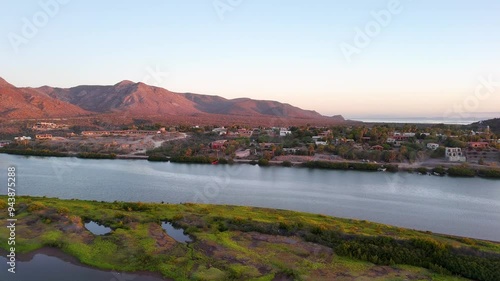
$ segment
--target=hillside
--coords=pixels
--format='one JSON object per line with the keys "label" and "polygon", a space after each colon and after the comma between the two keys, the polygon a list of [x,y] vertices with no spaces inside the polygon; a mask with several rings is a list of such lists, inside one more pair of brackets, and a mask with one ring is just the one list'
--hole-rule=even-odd
{"label": "hillside", "polygon": [[247,98],[227,99],[217,96],[211,96],[188,93],[183,94],[183,96],[189,100],[195,103],[195,107],[201,111],[206,113],[219,114],[235,115],[250,116],[267,115],[279,117],[306,118],[323,118],[322,115],[314,111],[300,109],[300,108],[274,101],[266,100],[255,100]]}
{"label": "hillside", "polygon": [[17,88],[0,78],[0,117],[11,119],[42,118],[59,117],[71,117],[87,115],[91,113],[79,107],[67,102],[51,97],[36,89],[30,88]]}
{"label": "hillside", "polygon": [[57,88],[46,86],[35,88],[17,88],[1,79],[0,92],[2,99],[6,101],[0,106],[0,117],[21,119],[59,117],[75,117],[84,115],[101,116],[126,116],[132,118],[145,118],[152,117],[169,119],[206,120],[237,120],[262,119],[267,120],[271,117],[286,123],[291,120],[302,120],[303,122],[336,123],[345,121],[341,115],[327,117],[311,110],[305,110],[288,104],[267,100],[255,100],[248,98],[226,99],[222,97],[189,93],[175,93],[163,88],[148,85],[125,80],[114,85],[105,86],[93,85],[85,85],[68,88]]}
{"label": "hillside", "polygon": [[100,113],[108,113],[125,112],[130,115],[135,116],[145,116],[158,114],[177,115],[190,115],[200,112],[194,108],[193,103],[186,99],[181,95],[174,93],[162,88],[150,86],[143,83],[135,83],[128,81],[123,81],[112,86],[79,86],[67,89],[57,88],[43,87],[39,89],[54,98],[65,101],[89,111]]}
{"label": "hillside", "polygon": [[468,126],[470,126],[472,130],[484,130],[488,125],[490,128],[491,132],[496,133],[494,134],[500,135],[500,118],[495,118],[493,119],[485,120],[473,123]]}

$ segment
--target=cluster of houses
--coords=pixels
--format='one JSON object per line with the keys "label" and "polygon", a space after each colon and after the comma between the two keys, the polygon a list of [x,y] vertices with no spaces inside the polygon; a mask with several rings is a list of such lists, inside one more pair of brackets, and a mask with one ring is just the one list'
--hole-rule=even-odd
{"label": "cluster of houses", "polygon": [[[219,151],[224,150],[228,142],[228,140],[217,140],[210,143],[209,146],[212,150],[216,150]],[[245,149],[243,150],[239,150],[235,152],[235,157],[238,158],[245,158],[250,156],[251,154],[251,150],[249,149]]]}
{"label": "cluster of houses", "polygon": [[[416,134],[412,132],[408,132],[402,133],[398,132],[394,132],[392,136],[387,138],[386,143],[390,144],[395,147],[400,147],[403,143],[407,141],[411,138],[416,136]],[[429,133],[423,133],[424,135],[428,136],[431,134]]]}
{"label": "cluster of houses", "polygon": [[455,147],[445,147],[445,156],[448,161],[453,162],[465,162],[469,158],[475,162],[482,158],[487,158],[496,159],[499,154],[498,149],[490,147],[490,142],[468,142],[466,150],[462,150],[461,148]]}
{"label": "cluster of houses", "polygon": [[37,134],[36,136],[35,134],[35,139],[40,140],[51,140],[53,138],[52,134]]}
{"label": "cluster of houses", "polygon": [[90,137],[109,136],[120,136],[141,135],[152,135],[161,134],[166,132],[166,128],[162,127],[158,131],[142,130],[123,130],[101,131],[82,131],[81,135],[84,136]]}
{"label": "cluster of houses", "polygon": [[9,140],[0,140],[0,148],[4,147],[10,144],[12,142]]}
{"label": "cluster of houses", "polygon": [[[53,138],[52,134],[36,134],[35,137],[36,140],[50,140]],[[14,138],[14,139],[16,142],[20,142],[31,141],[32,139],[32,137],[28,136],[19,136]]]}
{"label": "cluster of houses", "polygon": [[20,137],[15,137],[14,140],[17,141],[30,141],[32,138],[28,136],[18,136]]}
{"label": "cluster of houses", "polygon": [[[402,146],[406,142],[416,142],[422,144],[428,149],[434,151],[439,149],[440,145],[437,141],[426,143],[420,135],[430,136],[430,133],[399,132],[393,132],[385,139],[385,143],[372,142],[372,138],[364,133],[361,137],[349,132],[353,127],[349,127],[340,132],[335,134],[337,138],[333,138],[332,128],[316,128],[312,134],[312,130],[308,132],[307,136],[311,136],[313,142],[316,146],[341,145],[349,145],[352,149],[382,151],[390,147],[397,148]],[[447,160],[453,162],[478,161],[478,159],[488,158],[493,159],[498,151],[495,147],[500,140],[496,139],[492,140],[486,136],[481,141],[468,143],[467,148],[453,147],[445,147],[445,156]],[[255,135],[261,135],[266,134],[271,137],[280,137],[285,138],[292,135],[292,130],[286,127],[258,128],[248,129],[244,128],[236,129],[230,129],[223,127],[218,127],[211,130],[212,132],[226,139],[214,141],[209,144],[208,148],[219,151],[225,150],[231,139],[242,137],[249,138]],[[140,136],[161,134],[167,132],[165,128],[161,128],[158,130],[118,130],[86,131],[81,132],[81,136],[89,137],[112,136]],[[273,151],[282,144],[262,142],[258,144],[253,142],[250,146],[251,149],[241,148],[235,152],[235,158],[245,158],[260,151]],[[281,148],[285,154],[300,154],[304,152],[310,152],[310,140],[304,146],[303,142],[301,147],[293,147]],[[43,122],[38,122],[31,128],[38,131],[57,129],[64,125],[59,125],[55,123]],[[51,134],[35,134],[35,140],[49,140],[54,138]],[[483,132],[467,131],[465,135],[476,136],[485,134],[489,134],[489,127]],[[437,137],[441,140],[457,137],[437,133],[439,134],[433,134],[432,138]],[[20,136],[15,138],[16,142],[31,141],[31,137],[27,136]],[[0,141],[0,147],[7,145],[11,141]],[[69,137],[77,135],[72,133],[67,136]],[[477,136],[469,139],[479,139]],[[192,128],[199,128],[198,125]],[[353,136],[357,140],[351,139]]]}
{"label": "cluster of houses", "polygon": [[38,122],[32,126],[31,129],[37,131],[43,131],[50,130],[61,129],[65,130],[69,129],[69,125],[65,124],[59,124],[48,122]]}
{"label": "cluster of houses", "polygon": [[[254,132],[261,132],[261,129],[256,128],[252,129],[238,129],[235,131],[229,131],[227,128],[221,127],[217,128],[215,128],[211,131],[222,136],[223,135],[230,137],[250,137],[252,136]],[[275,131],[279,131],[279,135],[280,137],[284,137],[293,133],[287,128],[280,128],[274,127],[265,131],[271,136],[275,136]]]}

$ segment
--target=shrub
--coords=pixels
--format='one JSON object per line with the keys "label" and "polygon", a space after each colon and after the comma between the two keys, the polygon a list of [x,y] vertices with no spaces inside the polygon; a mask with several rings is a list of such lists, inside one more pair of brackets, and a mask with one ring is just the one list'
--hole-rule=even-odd
{"label": "shrub", "polygon": [[185,163],[191,163],[208,164],[212,163],[211,159],[207,156],[175,156],[177,157],[172,157],[170,158],[170,162]]}
{"label": "shrub", "polygon": [[269,166],[269,160],[268,160],[264,158],[260,158],[262,159],[259,159],[258,164],[260,166]]}
{"label": "shrub", "polygon": [[69,209],[66,207],[60,207],[57,209],[57,213],[60,214],[65,215],[69,213]]}
{"label": "shrub", "polygon": [[291,167],[292,165],[293,164],[289,161],[283,161],[282,164],[282,166],[287,167]]}
{"label": "shrub", "polygon": [[9,154],[22,155],[41,156],[56,157],[67,157],[70,156],[66,153],[51,151],[50,151],[46,149],[41,150],[21,149],[8,149],[2,148],[1,150],[0,148],[0,153],[5,153]]}
{"label": "shrub", "polygon": [[426,168],[424,167],[420,167],[416,169],[416,171],[423,174],[426,174],[430,171]]}
{"label": "shrub", "polygon": [[148,157],[148,161],[157,162],[166,162],[170,161],[164,156],[158,155],[151,155]]}
{"label": "shrub", "polygon": [[82,152],[77,155],[78,158],[91,159],[114,159],[116,158],[116,154],[112,153],[110,154],[94,153]]}
{"label": "shrub", "polygon": [[496,178],[500,178],[500,170],[494,169],[482,169],[478,170],[478,175],[482,177]]}
{"label": "shrub", "polygon": [[473,177],[477,174],[476,173],[473,169],[470,168],[466,165],[463,165],[459,166],[451,167],[448,169],[448,173],[450,176],[465,177]]}
{"label": "shrub", "polygon": [[46,208],[46,207],[43,203],[39,202],[34,202],[30,204],[28,208],[28,211],[31,212],[39,210],[42,210]]}
{"label": "shrub", "polygon": [[[332,169],[346,170],[349,169],[369,171],[377,171],[377,169],[381,167],[381,165],[372,163],[357,163],[339,162],[317,161],[310,161],[303,164],[305,165],[303,166],[311,168]],[[396,167],[398,166],[393,166]]]}
{"label": "shrub", "polygon": [[445,168],[443,167],[436,167],[432,169],[432,172],[440,174],[445,174],[446,172]]}
{"label": "shrub", "polygon": [[220,158],[216,161],[218,161],[218,164],[228,164],[228,160],[225,158]]}
{"label": "shrub", "polygon": [[392,164],[388,164],[384,166],[386,167],[388,172],[397,172],[399,170],[399,166],[397,165]]}

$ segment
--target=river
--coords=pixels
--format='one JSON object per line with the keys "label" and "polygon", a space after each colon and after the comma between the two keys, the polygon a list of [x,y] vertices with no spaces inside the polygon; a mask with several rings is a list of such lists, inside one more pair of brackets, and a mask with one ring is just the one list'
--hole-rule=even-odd
{"label": "river", "polygon": [[[0,182],[6,183],[7,166],[14,165],[17,170],[17,195],[25,195],[110,201],[131,201],[177,203],[186,202],[258,206],[318,213],[340,217],[361,219],[409,228],[496,241],[500,241],[500,181],[479,178],[462,178],[425,176],[403,172],[397,173],[321,170],[302,168],[262,167],[243,164],[237,165],[209,165],[148,162],[141,160],[95,160],[72,158],[52,158],[19,156],[0,154]],[[0,192],[6,195],[6,186]]]}

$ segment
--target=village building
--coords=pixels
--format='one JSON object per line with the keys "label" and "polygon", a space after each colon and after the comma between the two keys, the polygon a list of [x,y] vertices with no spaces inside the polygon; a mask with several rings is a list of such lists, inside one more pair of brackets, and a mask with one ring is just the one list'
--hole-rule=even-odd
{"label": "village building", "polygon": [[281,128],[280,133],[280,137],[284,137],[285,136],[290,135],[293,133],[289,130],[283,130],[283,128]]}
{"label": "village building", "polygon": [[471,148],[487,148],[489,147],[489,143],[487,142],[468,142],[468,147]]}
{"label": "village building", "polygon": [[12,142],[9,140],[0,140],[0,148],[3,147],[4,147],[10,144]]}
{"label": "village building", "polygon": [[44,122],[37,122],[36,124],[32,126],[32,129],[37,130],[55,129],[59,126],[58,125],[54,123]]}
{"label": "village building", "polygon": [[15,137],[14,140],[17,141],[30,141],[32,138],[28,136],[22,136],[20,137]]}
{"label": "village building", "polygon": [[53,138],[52,134],[38,134],[34,136],[36,137],[35,138],[38,140],[49,140]]}
{"label": "village building", "polygon": [[438,148],[439,148],[439,144],[435,143],[428,143],[427,146],[428,149],[435,150]]}
{"label": "village building", "polygon": [[445,156],[449,162],[465,162],[466,160],[466,158],[462,152],[461,148],[453,147],[446,147],[445,150]]}
{"label": "village building", "polygon": [[219,127],[221,128],[216,128],[211,131],[215,133],[216,133],[220,135],[224,135],[227,134],[227,129],[223,127]]}
{"label": "village building", "polygon": [[228,140],[216,140],[218,141],[214,141],[210,143],[210,148],[215,150],[219,150],[224,148],[224,146],[227,141]]}

